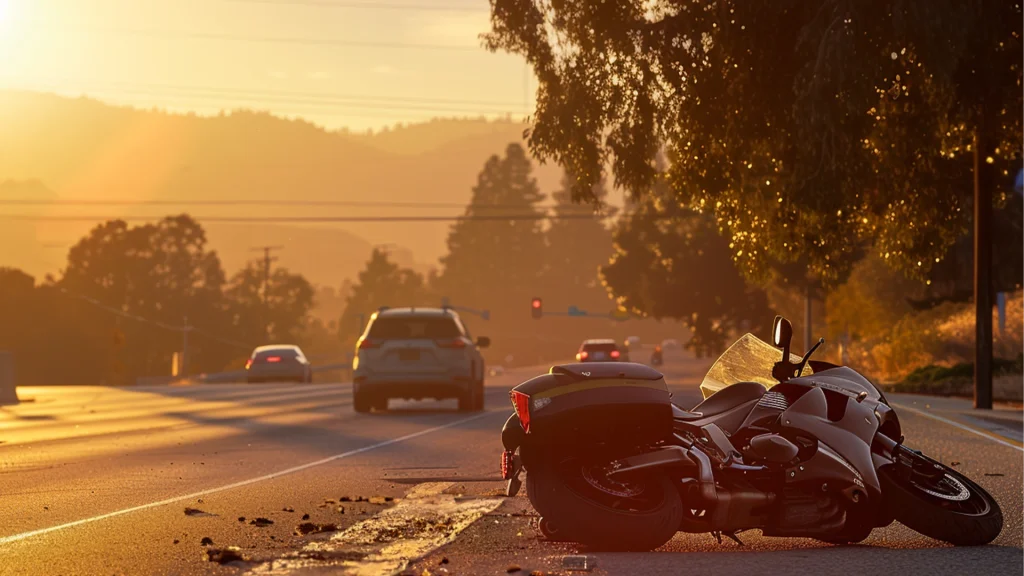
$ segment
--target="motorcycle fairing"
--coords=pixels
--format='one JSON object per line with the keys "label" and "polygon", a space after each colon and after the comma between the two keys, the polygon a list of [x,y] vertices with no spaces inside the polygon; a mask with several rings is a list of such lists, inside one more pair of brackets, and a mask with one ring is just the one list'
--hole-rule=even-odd
{"label": "motorcycle fairing", "polygon": [[[877,500],[881,493],[881,486],[874,467],[871,451],[871,443],[878,429],[878,421],[871,407],[850,397],[832,399],[834,403],[845,400],[846,405],[839,420],[830,420],[825,390],[819,387],[811,387],[786,410],[780,415],[783,428],[806,433],[816,438],[852,466],[859,475],[871,500]],[[803,475],[811,476],[817,473],[805,463],[804,470],[792,469],[787,472],[787,481],[797,481]]]}
{"label": "motorcycle fairing", "polygon": [[788,383],[819,387],[837,392],[851,395],[855,397],[862,392],[867,393],[867,398],[875,402],[884,401],[884,397],[877,387],[857,372],[848,367],[841,366],[814,373],[812,376],[805,376],[789,379]]}

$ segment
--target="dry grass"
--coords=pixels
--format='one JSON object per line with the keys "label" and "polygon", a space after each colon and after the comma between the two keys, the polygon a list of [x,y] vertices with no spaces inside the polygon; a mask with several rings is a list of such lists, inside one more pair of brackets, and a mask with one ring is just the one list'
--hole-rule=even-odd
{"label": "dry grass", "polygon": [[[930,365],[947,367],[974,360],[975,332],[974,307],[972,303],[946,303],[930,310],[908,313],[894,323],[888,331],[874,337],[852,342],[848,349],[849,363],[883,382],[893,382],[901,379],[917,368]],[[1024,349],[1024,293],[1018,292],[1008,295],[1005,330],[999,331],[997,313],[993,309],[994,336],[993,349],[995,358],[1015,359]]]}

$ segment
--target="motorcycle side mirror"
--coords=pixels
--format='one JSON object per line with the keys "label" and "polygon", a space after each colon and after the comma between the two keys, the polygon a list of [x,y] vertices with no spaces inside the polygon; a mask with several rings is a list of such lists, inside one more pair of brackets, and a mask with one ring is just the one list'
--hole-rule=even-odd
{"label": "motorcycle side mirror", "polygon": [[782,316],[776,316],[773,323],[772,336],[773,344],[777,347],[783,349],[783,359],[788,361],[790,353],[790,349],[793,333],[792,323]]}

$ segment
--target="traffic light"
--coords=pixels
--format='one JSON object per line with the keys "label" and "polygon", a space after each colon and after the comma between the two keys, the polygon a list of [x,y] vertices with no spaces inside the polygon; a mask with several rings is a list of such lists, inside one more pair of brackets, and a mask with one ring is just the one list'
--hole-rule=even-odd
{"label": "traffic light", "polygon": [[533,298],[531,305],[531,314],[534,319],[538,319],[542,317],[543,313],[542,306],[542,302],[541,298]]}

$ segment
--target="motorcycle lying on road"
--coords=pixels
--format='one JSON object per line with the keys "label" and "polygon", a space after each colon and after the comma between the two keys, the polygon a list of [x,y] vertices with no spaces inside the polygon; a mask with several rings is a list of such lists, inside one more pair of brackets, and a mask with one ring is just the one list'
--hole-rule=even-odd
{"label": "motorcycle lying on road", "polygon": [[852,368],[809,359],[823,339],[801,357],[789,354],[793,330],[789,320],[775,317],[772,346],[747,333],[734,343],[714,364],[700,385],[704,400],[689,411],[674,405],[662,373],[641,364],[597,363],[562,365],[515,387],[509,394],[515,411],[503,428],[502,472],[511,497],[519,491],[525,469],[527,495],[541,517],[540,529],[547,538],[607,549],[652,550],[666,543],[677,532],[710,533],[720,541],[723,535],[739,542],[738,533],[757,528],[764,536],[813,538],[832,543],[855,543],[896,520],[921,534],[956,545],[981,545],[991,542],[1002,531],[1002,512],[992,496],[967,477],[905,445],[899,419],[881,391]]}

